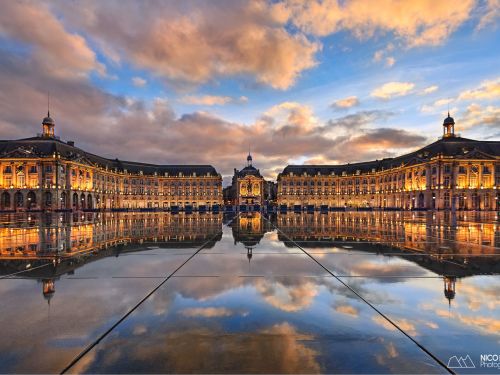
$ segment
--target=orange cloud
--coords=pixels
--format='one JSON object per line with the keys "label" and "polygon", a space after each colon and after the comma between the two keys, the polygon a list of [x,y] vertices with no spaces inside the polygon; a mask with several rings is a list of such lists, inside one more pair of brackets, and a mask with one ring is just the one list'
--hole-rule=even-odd
{"label": "orange cloud", "polygon": [[5,35],[25,43],[33,47],[33,56],[37,65],[42,67],[52,75],[60,77],[84,77],[94,70],[103,76],[106,70],[104,65],[97,61],[96,55],[81,35],[68,32],[60,21],[42,2],[15,1],[2,3],[2,9],[0,13],[0,35]]}
{"label": "orange cloud", "polygon": [[389,99],[395,97],[403,96],[409,94],[416,84],[407,82],[389,82],[377,88],[372,91],[371,96],[381,99]]}
{"label": "orange cloud", "polygon": [[115,61],[127,60],[141,69],[148,69],[154,74],[174,83],[200,84],[212,81],[220,77],[234,76],[251,77],[257,82],[278,89],[285,89],[293,85],[301,72],[316,66],[315,55],[321,48],[320,42],[310,40],[301,32],[291,32],[281,24],[279,10],[271,11],[271,6],[264,2],[228,1],[218,6],[196,2],[146,2],[139,7],[136,1],[119,1],[119,13],[114,5],[107,2],[64,4],[57,10],[63,12],[68,21],[82,29],[94,40],[106,56]]}
{"label": "orange cloud", "polygon": [[246,103],[249,99],[243,96],[239,98],[235,98],[227,96],[203,95],[205,96],[188,95],[181,98],[179,101],[185,104],[196,105],[212,106],[217,105],[224,105],[228,103],[233,102]]}
{"label": "orange cloud", "polygon": [[290,0],[286,2],[290,21],[305,32],[320,36],[325,36],[343,30],[348,30],[361,39],[371,38],[375,33],[390,32],[403,41],[406,46],[412,47],[424,45],[437,45],[442,43],[462,24],[469,19],[475,4],[475,0],[468,0],[457,2],[453,0],[436,1],[428,0],[405,2],[394,0],[383,0],[374,2],[369,0],[354,0],[347,2],[341,2],[337,0],[307,0]]}
{"label": "orange cloud", "polygon": [[493,99],[500,98],[500,78],[496,78],[498,79],[484,81],[478,88],[470,90],[466,90],[459,95],[458,99],[463,100]]}
{"label": "orange cloud", "polygon": [[343,109],[350,108],[359,104],[359,99],[355,96],[351,96],[341,99],[339,99],[332,104],[332,107],[338,108],[339,109]]}

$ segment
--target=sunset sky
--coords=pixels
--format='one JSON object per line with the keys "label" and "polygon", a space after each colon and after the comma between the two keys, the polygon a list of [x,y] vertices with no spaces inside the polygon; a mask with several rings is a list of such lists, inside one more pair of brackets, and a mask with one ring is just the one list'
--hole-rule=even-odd
{"label": "sunset sky", "polygon": [[41,121],[47,110],[47,91],[51,98],[50,111],[56,122],[56,134],[64,140],[74,140],[80,148],[106,157],[165,164],[213,164],[227,180],[233,168],[242,168],[250,146],[255,166],[271,179],[288,164],[353,162],[395,156],[434,141],[442,134],[442,122],[449,108],[456,122],[456,132],[467,138],[500,140],[500,0],[342,1],[245,1],[231,0],[209,1],[107,1],[3,1],[0,13],[0,139],[11,139],[33,136],[41,131]]}

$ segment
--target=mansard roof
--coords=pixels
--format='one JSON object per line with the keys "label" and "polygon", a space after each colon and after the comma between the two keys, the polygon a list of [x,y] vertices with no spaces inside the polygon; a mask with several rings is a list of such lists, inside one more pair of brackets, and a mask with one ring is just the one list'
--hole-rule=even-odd
{"label": "mansard roof", "polygon": [[348,174],[355,174],[358,170],[361,173],[371,172],[374,168],[377,171],[416,164],[428,161],[434,157],[441,155],[452,157],[459,159],[471,159],[494,160],[500,157],[500,141],[480,141],[459,137],[445,137],[416,151],[397,157],[365,162],[344,164],[340,165],[288,165],[278,177],[292,173],[299,175],[306,173],[309,175],[330,175],[333,173],[340,176],[344,171]]}
{"label": "mansard roof", "polygon": [[237,172],[238,177],[243,177],[249,175],[257,176],[258,177],[262,177],[259,170],[254,167],[250,165],[251,166],[247,166],[241,170]]}
{"label": "mansard roof", "polygon": [[217,176],[218,174],[214,167],[210,165],[159,165],[105,158],[85,151],[69,143],[64,142],[56,138],[33,137],[29,138],[16,140],[0,140],[0,158],[27,158],[50,157],[57,153],[62,159],[74,161],[93,166],[111,169],[116,169],[122,171],[126,170],[131,173],[142,173],[146,175],[152,175],[156,173],[160,175],[178,175],[181,173],[185,175],[191,175],[195,172],[197,176],[204,176],[208,174],[212,176]]}

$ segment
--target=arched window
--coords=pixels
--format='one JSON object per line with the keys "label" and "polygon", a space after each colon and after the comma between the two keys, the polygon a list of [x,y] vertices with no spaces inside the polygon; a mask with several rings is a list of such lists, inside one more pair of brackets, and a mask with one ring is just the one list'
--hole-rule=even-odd
{"label": "arched window", "polygon": [[45,207],[52,207],[52,193],[47,191],[44,195],[44,203]]}
{"label": "arched window", "polygon": [[22,207],[24,204],[24,198],[21,192],[20,193],[19,191],[15,193],[14,198],[15,203],[16,207]]}
{"label": "arched window", "polygon": [[3,192],[1,196],[1,208],[4,209],[10,209],[11,203],[11,198],[9,193],[7,192]]}
{"label": "arched window", "polygon": [[32,207],[36,206],[36,195],[33,191],[29,191],[27,195],[27,208],[32,208]]}

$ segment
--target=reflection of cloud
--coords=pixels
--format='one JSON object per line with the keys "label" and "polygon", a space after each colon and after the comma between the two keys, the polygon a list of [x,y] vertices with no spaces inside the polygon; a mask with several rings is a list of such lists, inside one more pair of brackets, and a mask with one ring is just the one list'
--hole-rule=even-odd
{"label": "reflection of cloud", "polygon": [[203,317],[207,318],[218,317],[227,317],[232,315],[235,313],[231,310],[226,308],[206,307],[201,307],[197,308],[187,308],[180,311],[179,313],[187,317]]}
{"label": "reflection of cloud", "polygon": [[84,367],[79,367],[79,372],[124,372],[123,363],[132,364],[135,372],[150,372],[153,363],[158,372],[179,373],[220,372],[220,368],[229,373],[243,371],[250,373],[320,373],[320,366],[316,360],[318,353],[306,345],[307,341],[313,340],[315,336],[299,333],[295,327],[285,322],[254,332],[240,332],[236,334],[229,334],[210,327],[197,328],[189,327],[179,330],[176,326],[170,331],[166,325],[157,326],[147,338],[136,338],[132,336],[123,336],[124,332],[109,338],[98,346],[93,362]]}
{"label": "reflection of cloud", "polygon": [[383,263],[375,259],[372,261],[363,261],[353,264],[349,269],[349,274],[359,276],[369,276],[375,278],[379,275],[382,282],[387,282],[402,281],[400,280],[384,280],[384,278],[389,276],[406,278],[426,275],[429,272],[409,262],[389,258],[387,261],[385,258]]}
{"label": "reflection of cloud", "polygon": [[295,312],[307,308],[312,302],[314,298],[318,293],[316,284],[308,281],[294,285],[289,285],[279,279],[272,283],[260,280],[255,283],[256,289],[261,293],[265,301],[271,305],[283,311],[290,312]]}
{"label": "reflection of cloud", "polygon": [[[397,319],[391,318],[392,321],[405,332],[412,336],[419,335],[414,324],[410,322],[406,319]],[[379,315],[375,315],[372,319],[374,322],[390,331],[396,331],[397,329],[390,323],[386,319]]]}
{"label": "reflection of cloud", "polygon": [[141,335],[147,332],[147,327],[145,325],[141,324],[137,325],[133,328],[133,334],[136,335]]}
{"label": "reflection of cloud", "polygon": [[353,317],[358,317],[359,311],[354,307],[350,305],[344,304],[342,305],[338,305],[334,307],[335,311],[336,311],[343,314],[349,315]]}

